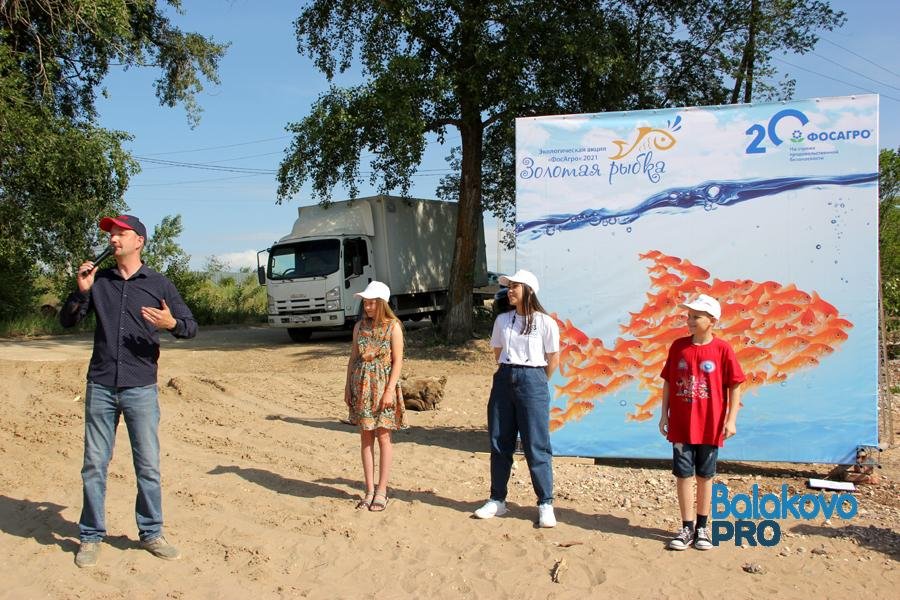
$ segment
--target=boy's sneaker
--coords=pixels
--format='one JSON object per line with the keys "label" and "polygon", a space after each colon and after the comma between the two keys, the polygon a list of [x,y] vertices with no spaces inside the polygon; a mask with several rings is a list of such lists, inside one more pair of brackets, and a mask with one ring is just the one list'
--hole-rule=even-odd
{"label": "boy's sneaker", "polygon": [[699,527],[696,531],[694,539],[694,547],[698,550],[708,550],[714,548],[710,538],[708,529],[704,527]]}
{"label": "boy's sneaker", "polygon": [[539,519],[538,521],[539,527],[546,528],[550,528],[555,527],[557,523],[554,512],[553,505],[548,503],[538,505]]}
{"label": "boy's sneaker", "polygon": [[95,567],[98,563],[98,557],[100,549],[100,542],[81,542],[80,546],[75,558],[75,564],[80,568],[88,568]]}
{"label": "boy's sneaker", "polygon": [[680,551],[689,548],[694,542],[694,532],[692,528],[686,526],[668,543],[668,548],[671,550],[676,550]]}
{"label": "boy's sneaker", "polygon": [[141,547],[157,557],[166,560],[178,560],[181,556],[179,550],[174,546],[168,543],[164,537],[160,536],[150,540],[141,542]]}
{"label": "boy's sneaker", "polygon": [[507,513],[508,509],[505,501],[498,501],[490,499],[481,507],[474,511],[475,516],[480,519],[489,519],[497,516],[501,516]]}

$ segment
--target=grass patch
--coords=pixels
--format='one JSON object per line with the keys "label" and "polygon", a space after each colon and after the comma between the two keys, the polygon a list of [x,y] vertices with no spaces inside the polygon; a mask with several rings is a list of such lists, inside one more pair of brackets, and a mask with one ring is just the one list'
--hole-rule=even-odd
{"label": "grass patch", "polygon": [[73,328],[64,328],[60,323],[58,317],[38,314],[34,314],[14,318],[7,321],[0,321],[0,337],[21,338],[27,338],[52,335],[70,334],[93,330],[95,323],[93,314]]}

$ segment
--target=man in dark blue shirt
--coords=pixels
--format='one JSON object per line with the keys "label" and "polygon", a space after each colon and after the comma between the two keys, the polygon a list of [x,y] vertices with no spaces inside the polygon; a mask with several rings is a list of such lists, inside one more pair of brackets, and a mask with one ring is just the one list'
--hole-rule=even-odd
{"label": "man in dark blue shirt", "polygon": [[80,568],[97,565],[100,543],[105,535],[105,499],[107,470],[112,454],[119,417],[123,415],[130,439],[138,487],[135,512],[142,547],[158,557],[171,560],[179,558],[180,552],[163,538],[158,428],[160,415],[157,385],[157,363],[159,355],[159,330],[167,330],[177,338],[193,338],[197,332],[197,322],[174,286],[167,278],[144,265],[140,256],[147,237],[145,226],[134,216],[123,215],[100,220],[100,229],[109,232],[116,262],[116,267],[97,271],[90,260],[78,267],[77,290],[69,296],[60,314],[61,325],[69,327],[79,322],[93,309],[96,318],[93,354],[88,369],[85,402],[85,446],[82,472],[84,504],[79,524],[81,544],[75,562]]}

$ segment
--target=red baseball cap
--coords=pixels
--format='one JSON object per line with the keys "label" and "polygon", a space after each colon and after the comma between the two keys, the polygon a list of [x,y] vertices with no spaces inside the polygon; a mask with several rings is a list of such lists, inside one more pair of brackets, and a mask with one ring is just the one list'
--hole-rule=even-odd
{"label": "red baseball cap", "polygon": [[100,229],[109,232],[113,226],[116,225],[124,229],[129,229],[134,231],[141,237],[147,238],[146,228],[142,222],[136,217],[131,215],[122,215],[115,217],[106,217],[100,220],[99,225]]}

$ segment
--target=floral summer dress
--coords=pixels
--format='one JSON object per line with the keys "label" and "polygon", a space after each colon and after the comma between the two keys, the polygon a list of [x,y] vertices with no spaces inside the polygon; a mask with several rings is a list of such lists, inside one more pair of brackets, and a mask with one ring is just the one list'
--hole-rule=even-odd
{"label": "floral summer dress", "polygon": [[403,401],[399,384],[397,387],[394,406],[384,409],[378,407],[391,373],[392,366],[391,353],[391,329],[395,321],[390,321],[381,326],[373,327],[369,319],[361,321],[357,335],[358,357],[352,368],[350,376],[351,404],[349,411],[349,421],[363,430],[374,430],[380,428],[391,430],[407,428]]}

